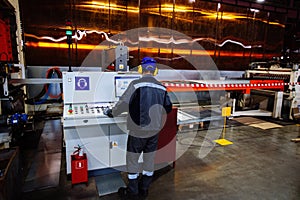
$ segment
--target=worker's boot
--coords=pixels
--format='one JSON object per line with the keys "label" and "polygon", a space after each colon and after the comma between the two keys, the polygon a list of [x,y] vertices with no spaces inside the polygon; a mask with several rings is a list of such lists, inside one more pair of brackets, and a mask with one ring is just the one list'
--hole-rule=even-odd
{"label": "worker's boot", "polygon": [[129,179],[128,182],[129,182],[127,188],[123,187],[119,188],[118,193],[121,199],[124,200],[137,200],[139,199],[138,186],[138,179]]}
{"label": "worker's boot", "polygon": [[140,197],[145,198],[148,196],[148,188],[149,188],[152,181],[152,177],[154,176],[151,176],[143,175],[140,182],[139,183],[139,193]]}

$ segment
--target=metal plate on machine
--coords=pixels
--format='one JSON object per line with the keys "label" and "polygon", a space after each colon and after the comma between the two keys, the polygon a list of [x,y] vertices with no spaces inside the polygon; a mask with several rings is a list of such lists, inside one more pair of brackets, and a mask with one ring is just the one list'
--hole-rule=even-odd
{"label": "metal plate on machine", "polygon": [[208,121],[221,120],[222,118],[220,111],[215,110],[211,109],[204,110],[194,109],[178,109],[177,118],[177,125],[184,124],[194,123]]}
{"label": "metal plate on machine", "polygon": [[116,73],[111,73],[105,72],[105,76],[103,72],[63,72],[63,82],[64,100],[64,104],[75,103],[80,103],[105,102],[112,102],[117,100],[114,94],[114,84],[113,77]]}
{"label": "metal plate on machine", "polygon": [[66,156],[67,170],[67,174],[71,174],[71,156],[76,149],[73,147],[81,146],[84,152],[86,153],[88,162],[88,170],[100,169],[109,167],[109,137],[108,133],[109,127],[106,125],[99,126],[93,125],[95,126],[81,126],[72,128],[68,128],[64,130],[64,138],[66,142]]}
{"label": "metal plate on machine", "polygon": [[126,124],[125,123],[121,124],[109,125],[110,131],[110,166],[113,167],[119,166],[126,165],[126,153],[127,137],[128,137],[127,133]]}
{"label": "metal plate on machine", "polygon": [[[128,82],[127,86],[131,81],[140,77],[140,75],[135,73],[129,74],[122,74],[115,72],[84,72],[63,72],[63,82],[64,100],[64,104],[88,103],[103,102],[105,103],[118,101],[118,98],[121,92],[125,90],[118,91],[114,90],[120,86],[119,85],[115,86],[117,78],[119,83],[120,80]],[[115,93],[118,92],[118,95]]]}

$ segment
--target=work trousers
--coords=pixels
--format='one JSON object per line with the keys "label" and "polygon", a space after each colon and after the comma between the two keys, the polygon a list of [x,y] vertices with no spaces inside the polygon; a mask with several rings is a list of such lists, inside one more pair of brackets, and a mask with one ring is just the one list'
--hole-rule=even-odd
{"label": "work trousers", "polygon": [[[140,185],[140,189],[147,190],[151,183],[154,170],[154,166],[155,152],[157,150],[158,138],[158,134],[148,134],[153,136],[147,137],[135,137],[139,134],[143,134],[142,132],[140,133],[129,133],[127,144],[127,151],[126,158],[128,174],[129,182],[128,188],[130,192],[135,194],[138,193],[138,175],[141,171],[143,173],[143,177],[139,184]],[[143,151],[143,159],[142,168],[141,170],[138,161],[140,156]]]}

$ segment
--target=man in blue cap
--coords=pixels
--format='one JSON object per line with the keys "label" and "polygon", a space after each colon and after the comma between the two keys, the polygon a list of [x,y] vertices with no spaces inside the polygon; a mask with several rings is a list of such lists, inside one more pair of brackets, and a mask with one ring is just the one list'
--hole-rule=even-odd
{"label": "man in blue cap", "polygon": [[[172,105],[166,89],[161,83],[154,78],[158,71],[155,59],[148,57],[144,57],[138,70],[143,75],[140,79],[132,81],[118,102],[114,107],[109,115],[112,117],[120,114],[124,112],[128,112],[127,125],[129,132],[127,144],[127,151],[126,158],[128,174],[128,186],[120,188],[118,192],[122,199],[138,199],[145,198],[148,194],[148,189],[151,183],[154,172],[154,159],[158,141],[158,134],[162,128],[166,119],[166,114],[172,110]],[[141,170],[138,161],[142,151],[143,153],[143,159],[142,168]],[[141,171],[142,177],[138,178]]]}

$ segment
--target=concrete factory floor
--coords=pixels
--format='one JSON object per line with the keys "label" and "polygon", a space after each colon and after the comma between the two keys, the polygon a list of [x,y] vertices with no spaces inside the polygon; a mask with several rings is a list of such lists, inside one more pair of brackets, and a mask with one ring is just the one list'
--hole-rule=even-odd
{"label": "concrete factory floor", "polygon": [[[295,200],[300,198],[300,143],[291,142],[292,138],[298,137],[300,127],[291,122],[275,121],[268,119],[260,119],[249,117],[239,117],[227,121],[226,134],[225,138],[234,143],[227,146],[221,146],[210,140],[214,133],[220,134],[222,130],[221,126],[212,124],[208,127],[199,128],[194,139],[191,133],[196,127],[184,126],[178,134],[177,142],[179,147],[178,151],[184,152],[182,156],[177,160],[175,168],[168,166],[157,171],[149,192],[148,200],[168,200],[172,199],[181,200],[196,200],[200,199],[219,200],[226,199],[235,200],[280,199]],[[58,150],[56,146],[52,151],[47,148],[41,148],[26,150],[25,157],[28,163],[34,163],[33,159],[37,159],[36,152],[47,153],[47,162],[49,166],[52,159],[57,159],[51,168],[58,169],[57,174],[53,171],[55,178],[47,178],[50,174],[42,176],[45,180],[42,186],[32,182],[29,186],[25,183],[27,190],[23,192],[23,200],[49,200],[82,199],[90,200],[94,199],[111,200],[120,199],[116,193],[99,197],[96,185],[95,177],[89,177],[88,187],[84,184],[77,184],[72,187],[70,177],[65,176],[65,169],[64,150]],[[59,144],[62,136],[60,120],[47,120],[40,139],[51,138]],[[51,133],[55,133],[54,138],[50,137]],[[210,130],[209,135],[205,138],[207,131]],[[29,167],[27,176],[31,175]],[[45,146],[50,143],[43,141]]]}

